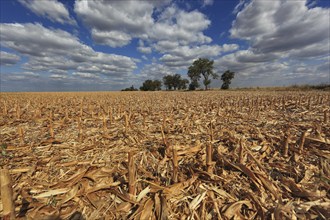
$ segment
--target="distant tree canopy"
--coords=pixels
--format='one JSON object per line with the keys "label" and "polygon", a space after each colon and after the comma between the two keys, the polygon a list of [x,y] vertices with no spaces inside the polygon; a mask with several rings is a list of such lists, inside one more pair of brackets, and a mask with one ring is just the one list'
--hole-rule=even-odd
{"label": "distant tree canopy", "polygon": [[[195,60],[188,70],[188,76],[191,78],[190,85],[188,79],[183,79],[180,74],[168,75],[164,76],[162,81],[158,80],[145,80],[140,88],[141,91],[156,91],[161,90],[162,82],[167,90],[186,90],[189,83],[189,90],[196,90],[199,86],[199,81],[203,76],[203,83],[206,91],[208,89],[211,82],[210,76],[215,79],[219,76],[213,72],[213,67],[214,61],[210,61],[209,59],[204,58],[200,58],[197,60]],[[231,84],[231,81],[234,77],[235,73],[228,70],[221,75],[221,79],[223,82],[221,89],[229,89],[229,85]],[[122,89],[122,91],[138,91],[133,85],[128,88]]]}
{"label": "distant tree canopy", "polygon": [[231,81],[234,77],[235,73],[230,71],[231,70],[228,70],[226,71],[222,74],[221,79],[223,82],[222,87],[221,85],[221,89],[229,89],[229,85],[231,84]]}
{"label": "distant tree canopy", "polygon": [[163,83],[166,88],[166,90],[170,90],[175,89],[173,90],[180,89],[178,90],[185,89],[186,89],[189,82],[187,79],[182,79],[180,74],[176,74],[174,75],[167,75],[163,77]]}
{"label": "distant tree canopy", "polygon": [[189,84],[189,90],[197,90],[195,89],[199,88],[199,84],[197,80],[193,81]]}
{"label": "distant tree canopy", "polygon": [[213,72],[213,66],[214,62],[212,59],[212,61],[206,58],[200,58],[197,60],[195,60],[188,70],[188,75],[191,79],[191,83],[189,87],[192,91],[193,90],[199,87],[199,85],[198,81],[200,80],[201,76],[203,76],[203,82],[205,89],[206,90],[207,90],[211,82],[210,76],[211,77],[215,80],[218,76],[217,74]]}
{"label": "distant tree canopy", "polygon": [[159,80],[147,80],[145,81],[144,81],[142,86],[140,88],[141,91],[156,91],[161,90],[162,82]]}
{"label": "distant tree canopy", "polygon": [[122,91],[138,91],[138,89],[136,88],[134,88],[133,84],[132,86],[121,90]]}

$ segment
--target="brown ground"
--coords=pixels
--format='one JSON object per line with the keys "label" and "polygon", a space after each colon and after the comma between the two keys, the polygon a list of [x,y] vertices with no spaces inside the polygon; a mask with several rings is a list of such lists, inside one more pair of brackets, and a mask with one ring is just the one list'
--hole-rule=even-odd
{"label": "brown ground", "polygon": [[[20,219],[208,219],[327,219],[330,215],[330,93],[318,91],[299,92],[245,91],[202,91],[198,92],[112,92],[72,93],[1,93],[0,108],[0,164],[2,171],[9,170],[12,184],[15,215]],[[0,218],[8,214],[9,205],[2,196],[0,203]],[[303,131],[306,137],[304,145],[300,150]],[[133,155],[132,161],[128,161],[128,151]],[[5,195],[5,185],[0,192]]]}

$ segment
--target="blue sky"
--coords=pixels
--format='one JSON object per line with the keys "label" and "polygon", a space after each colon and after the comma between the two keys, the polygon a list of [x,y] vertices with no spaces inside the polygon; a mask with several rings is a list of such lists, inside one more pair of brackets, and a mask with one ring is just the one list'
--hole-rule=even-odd
{"label": "blue sky", "polygon": [[[307,84],[330,83],[330,0],[196,0],[192,1],[176,0],[91,1],[1,0],[0,45],[1,91],[67,91],[118,90],[131,86],[139,87],[145,79],[161,79],[165,75],[178,73],[187,79],[187,70],[194,60],[202,57],[214,60],[214,71],[220,75],[228,69],[236,73],[235,78],[232,82],[232,87],[267,86],[279,86],[297,84]],[[219,79],[212,82],[211,87],[220,87],[221,83]]]}

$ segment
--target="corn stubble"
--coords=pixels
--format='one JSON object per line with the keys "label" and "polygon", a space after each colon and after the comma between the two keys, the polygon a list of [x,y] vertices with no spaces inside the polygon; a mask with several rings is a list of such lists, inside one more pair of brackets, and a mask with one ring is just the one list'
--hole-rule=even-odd
{"label": "corn stubble", "polygon": [[0,217],[6,219],[54,219],[222,219],[329,219],[330,192],[330,94],[325,92],[234,92],[211,91],[207,92],[150,92],[114,93],[99,92],[91,93],[2,93],[0,103],[1,156],[0,161],[1,192]]}

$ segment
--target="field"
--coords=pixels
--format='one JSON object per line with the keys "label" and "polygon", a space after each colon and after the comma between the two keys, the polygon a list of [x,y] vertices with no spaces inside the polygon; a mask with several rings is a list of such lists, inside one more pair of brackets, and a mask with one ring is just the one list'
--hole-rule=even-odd
{"label": "field", "polygon": [[0,107],[1,189],[0,216],[7,218],[16,215],[17,219],[207,219],[327,219],[330,215],[330,93],[321,91],[231,91],[167,92],[154,92],[28,93],[1,93]]}

